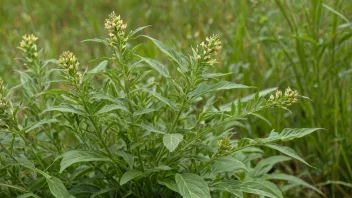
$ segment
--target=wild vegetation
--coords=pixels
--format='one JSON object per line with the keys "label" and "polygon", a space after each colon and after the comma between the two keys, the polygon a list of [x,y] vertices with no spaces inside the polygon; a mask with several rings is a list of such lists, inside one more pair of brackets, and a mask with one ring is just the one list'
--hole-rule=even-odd
{"label": "wild vegetation", "polygon": [[[165,197],[249,197],[254,196],[277,197],[347,197],[352,194],[351,139],[351,71],[352,2],[348,1],[211,1],[150,2],[129,1],[111,2],[107,0],[82,5],[77,1],[65,1],[54,3],[43,1],[24,1],[18,5],[11,1],[1,2],[0,37],[1,48],[0,125],[0,196],[5,197]],[[114,13],[104,20],[112,10],[121,15],[127,23]]]}

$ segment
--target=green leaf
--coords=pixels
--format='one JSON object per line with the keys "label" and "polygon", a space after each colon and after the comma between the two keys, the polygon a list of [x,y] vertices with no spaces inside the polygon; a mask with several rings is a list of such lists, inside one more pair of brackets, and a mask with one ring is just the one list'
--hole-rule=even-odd
{"label": "green leaf", "polygon": [[151,95],[158,99],[160,101],[167,105],[175,111],[177,110],[173,104],[166,98],[162,96],[154,91],[152,91],[148,89],[141,89],[146,92],[147,92]]}
{"label": "green leaf", "polygon": [[36,97],[42,95],[59,95],[63,94],[67,95],[71,95],[69,92],[61,89],[53,89],[43,92],[39,93],[35,95]]}
{"label": "green leaf", "polygon": [[283,196],[280,190],[276,185],[270,182],[266,181],[261,181],[259,182],[255,181],[247,181],[249,182],[245,182],[240,185],[240,190],[241,190],[248,193],[273,198],[283,198]]}
{"label": "green leaf", "polygon": [[143,172],[135,170],[130,170],[126,172],[125,172],[121,178],[120,181],[120,185],[123,185],[132,180],[144,174],[143,173]]}
{"label": "green leaf", "polygon": [[287,128],[283,130],[279,135],[281,141],[289,141],[293,139],[300,138],[318,130],[320,130],[323,128],[297,128],[293,129],[289,128]]}
{"label": "green leaf", "polygon": [[277,163],[286,161],[291,160],[291,158],[286,156],[280,155],[276,156],[273,156],[260,160],[258,164],[257,164],[253,173],[252,172],[253,177],[258,177],[262,176],[270,171],[275,164]]}
{"label": "green leaf", "polygon": [[27,133],[45,124],[48,124],[58,122],[58,120],[56,119],[44,119],[36,123],[31,126],[24,129],[24,133]]}
{"label": "green leaf", "polygon": [[267,179],[278,180],[283,180],[288,181],[304,186],[313,190],[324,196],[325,196],[324,193],[315,187],[309,184],[303,180],[297,177],[291,175],[283,174],[269,174],[268,176],[267,174]]}
{"label": "green leaf", "polygon": [[127,162],[131,169],[132,167],[133,169],[134,160],[133,156],[131,154],[124,152],[126,151],[121,150],[117,150],[116,153],[118,155],[121,157]]}
{"label": "green leaf", "polygon": [[264,146],[277,150],[293,158],[298,160],[307,165],[311,167],[311,165],[310,165],[302,158],[292,149],[288,147],[275,144],[264,144]]}
{"label": "green leaf", "polygon": [[[267,95],[277,90],[277,87],[272,87],[274,88],[270,88],[257,92],[259,93],[259,97],[262,97]],[[230,103],[220,106],[220,110],[223,111],[228,111],[230,110],[233,103],[236,103],[240,100],[238,99],[235,100]],[[253,94],[252,94],[245,97],[241,98],[241,102],[246,102],[251,100],[254,99],[257,93]]]}
{"label": "green leaf", "polygon": [[178,133],[175,133],[171,134],[165,134],[163,138],[163,143],[166,148],[171,152],[172,152],[176,149],[179,144],[183,139],[183,135]]}
{"label": "green leaf", "polygon": [[181,65],[182,60],[181,55],[177,53],[177,52],[160,41],[145,35],[143,36],[151,40],[162,52],[168,56],[179,65]]}
{"label": "green leaf", "polygon": [[46,178],[47,183],[49,187],[50,191],[54,197],[59,198],[67,198],[72,197],[69,193],[64,185],[61,180],[55,177],[50,177],[52,178]]}
{"label": "green leaf", "polygon": [[229,156],[225,156],[217,159],[212,166],[212,172],[216,174],[218,173],[231,172],[244,171],[248,171],[245,164],[233,157]]}
{"label": "green leaf", "polygon": [[146,62],[148,64],[155,70],[161,74],[161,75],[165,77],[170,78],[170,76],[169,72],[165,66],[159,62],[155,60],[148,58],[142,58],[142,61]]}
{"label": "green leaf", "polygon": [[33,163],[27,159],[23,158],[16,158],[18,157],[15,158],[18,163],[23,166],[27,168],[35,171],[36,169],[34,163]]}
{"label": "green leaf", "polygon": [[4,187],[10,188],[23,192],[27,192],[29,191],[21,187],[17,186],[4,183],[0,183],[0,188],[1,186]]}
{"label": "green leaf", "polygon": [[107,158],[103,155],[94,151],[73,150],[72,150],[63,154],[63,158],[60,164],[60,173],[61,173],[68,167],[75,163],[81,162],[98,161],[112,161],[108,158]]}
{"label": "green leaf", "polygon": [[86,116],[86,112],[83,111],[72,106],[65,106],[61,107],[52,107],[47,109],[42,112],[43,113],[52,111],[56,111],[68,113],[78,114],[79,115]]}
{"label": "green leaf", "polygon": [[28,198],[29,197],[40,198],[40,197],[32,193],[27,193],[23,194],[19,196],[15,197],[18,198]]}
{"label": "green leaf", "polygon": [[[239,188],[233,187],[234,186],[227,182],[218,182],[220,183],[216,183],[216,185],[215,185],[210,188],[212,190],[210,191],[215,191],[226,192],[230,193],[235,196],[233,197],[239,198],[243,198],[243,193]],[[238,183],[240,183],[239,180]]]}
{"label": "green leaf", "polygon": [[109,61],[105,60],[101,62],[95,67],[95,68],[87,72],[89,74],[100,73],[98,72],[103,71],[105,70],[108,63],[108,62]]}
{"label": "green leaf", "polygon": [[180,194],[185,198],[211,198],[210,193],[210,191],[208,185],[204,180],[203,178],[195,174],[187,173],[183,174],[176,174],[175,176],[175,180]]}
{"label": "green leaf", "polygon": [[141,109],[137,111],[136,110],[133,114],[133,116],[137,116],[147,114],[152,112],[157,111],[157,109],[153,109],[148,108],[144,109]]}
{"label": "green leaf", "polygon": [[202,74],[202,77],[206,79],[212,78],[217,79],[215,78],[226,76],[234,73],[231,72],[229,73],[206,73]]}
{"label": "green leaf", "polygon": [[105,106],[95,113],[96,117],[98,115],[104,114],[115,110],[122,110],[128,113],[130,113],[127,108],[121,105],[115,104],[110,104],[112,105],[107,105]]}
{"label": "green leaf", "polygon": [[135,30],[129,34],[129,38],[130,37],[141,31],[146,28],[151,26],[152,25],[148,25],[146,26],[140,27]]}
{"label": "green leaf", "polygon": [[180,193],[179,192],[177,185],[175,181],[170,179],[161,179],[156,181],[161,185],[163,185],[167,187],[172,190],[172,191]]}
{"label": "green leaf", "polygon": [[89,197],[91,198],[98,197],[96,196],[103,197],[101,195],[105,194],[106,193],[111,191],[115,191],[117,189],[115,188],[108,188],[94,193]]}
{"label": "green leaf", "polygon": [[136,125],[148,131],[157,133],[164,134],[166,133],[164,130],[157,128],[149,124],[138,124]]}
{"label": "green leaf", "polygon": [[97,38],[93,38],[95,39],[87,39],[80,42],[92,42],[105,43],[105,40]]}
{"label": "green leaf", "polygon": [[244,85],[226,81],[221,81],[215,84],[209,85],[205,83],[201,83],[197,88],[188,94],[189,99],[190,98],[193,98],[198,97],[202,95],[210,92],[224,90],[234,89],[251,88],[255,88],[253,87]]}

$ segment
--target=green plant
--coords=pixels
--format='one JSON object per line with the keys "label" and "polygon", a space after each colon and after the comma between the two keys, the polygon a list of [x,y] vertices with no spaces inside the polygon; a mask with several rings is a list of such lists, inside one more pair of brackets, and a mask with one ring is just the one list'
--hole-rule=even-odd
{"label": "green plant", "polygon": [[[277,163],[295,159],[309,165],[291,149],[275,143],[302,137],[318,130],[318,128],[286,129],[279,133],[273,130],[268,137],[253,139],[236,137],[237,128],[246,117],[251,115],[262,117],[256,113],[265,109],[277,107],[285,110],[300,97],[297,92],[288,88],[284,93],[278,91],[266,99],[270,91],[262,91],[226,104],[217,104],[216,92],[234,89],[247,89],[252,87],[218,79],[229,74],[213,73],[216,56],[221,48],[221,43],[216,35],[208,38],[194,49],[189,55],[182,54],[155,39],[148,36],[142,36],[153,42],[170,60],[169,66],[177,68],[178,73],[172,74],[164,64],[153,59],[136,55],[136,50],[140,45],[132,46],[129,41],[139,38],[135,35],[146,27],[126,33],[126,24],[113,12],[106,21],[105,26],[109,33],[107,39],[89,39],[84,42],[96,42],[107,46],[111,52],[111,57],[98,58],[104,60],[91,70],[81,71],[78,60],[71,52],[64,52],[57,62],[60,66],[61,79],[58,73],[58,69],[49,67],[53,61],[42,61],[35,42],[37,38],[33,35],[25,36],[20,48],[25,52],[23,60],[27,69],[20,73],[21,84],[7,91],[1,80],[0,111],[1,126],[0,185],[2,197],[88,197],[230,197],[243,197],[246,193],[269,197],[283,197],[282,193],[298,185],[302,185],[324,195],[320,190],[298,178],[278,171],[269,173]],[[288,156],[279,155],[263,158],[262,146],[277,150]],[[281,183],[279,188],[272,180],[290,181],[288,185]],[[18,94],[23,99],[16,103]],[[62,87],[57,88],[56,82]]]}

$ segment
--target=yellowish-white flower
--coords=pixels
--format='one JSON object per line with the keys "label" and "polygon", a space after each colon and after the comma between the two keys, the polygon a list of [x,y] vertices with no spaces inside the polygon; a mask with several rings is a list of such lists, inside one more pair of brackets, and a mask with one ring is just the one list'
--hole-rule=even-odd
{"label": "yellowish-white flower", "polygon": [[215,57],[220,49],[221,49],[221,42],[218,37],[218,35],[214,35],[210,37],[207,37],[205,42],[200,43],[196,48],[197,55],[196,59],[202,63],[205,64],[212,65],[216,63],[216,59]]}
{"label": "yellowish-white flower", "polygon": [[66,78],[72,82],[77,85],[80,84],[82,75],[78,70],[79,63],[78,60],[72,52],[66,51],[62,53],[57,62],[57,63],[63,67],[63,70],[65,78]]}
{"label": "yellowish-white flower", "polygon": [[127,39],[125,36],[125,31],[127,27],[127,24],[124,24],[123,20],[113,12],[109,15],[109,18],[105,20],[105,29],[107,29],[109,33],[108,34],[110,41],[110,45],[112,46],[116,46],[122,49],[124,49],[126,46]]}

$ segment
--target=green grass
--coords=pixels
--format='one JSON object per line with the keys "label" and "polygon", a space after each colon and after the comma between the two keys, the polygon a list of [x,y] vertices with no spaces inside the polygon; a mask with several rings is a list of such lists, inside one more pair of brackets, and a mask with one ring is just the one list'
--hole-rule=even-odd
{"label": "green grass", "polygon": [[[234,82],[258,87],[258,90],[273,87],[283,88],[290,86],[311,99],[300,103],[291,108],[292,114],[285,111],[273,111],[264,115],[273,126],[260,119],[250,118],[240,130],[242,137],[262,137],[273,128],[280,130],[286,127],[320,127],[326,129],[308,137],[290,143],[315,169],[295,164],[282,167],[314,184],[323,184],[328,180],[352,183],[352,120],[352,78],[352,2],[348,0],[307,1],[303,0],[295,1],[284,0],[268,1],[247,1],[203,0],[195,1],[189,0],[172,2],[152,0],[142,3],[138,0],[114,1],[109,0],[81,2],[77,0],[49,1],[42,0],[22,1],[3,0],[0,4],[0,76],[11,85],[18,83],[18,75],[12,71],[23,69],[21,63],[14,58],[20,57],[20,50],[16,49],[23,34],[33,33],[40,37],[39,46],[43,46],[45,58],[56,58],[65,50],[73,51],[80,60],[82,66],[92,68],[98,62],[89,62],[92,57],[99,57],[109,52],[102,46],[79,42],[87,38],[104,37],[106,33],[103,28],[102,22],[111,11],[119,13],[132,29],[149,24],[152,25],[144,33],[171,45],[180,50],[188,50],[189,46],[202,41],[205,37],[214,33],[219,34],[224,46],[218,70],[222,72],[231,72],[235,74],[224,78]],[[329,182],[321,187],[328,197],[340,197],[352,194],[352,188],[337,182]],[[140,54],[151,57],[160,57],[160,52],[149,42],[144,40],[144,47],[140,49]],[[239,92],[227,93],[219,96],[225,101],[237,98]],[[310,196],[302,190],[291,192],[303,196]],[[170,71],[175,71],[170,64]]]}

